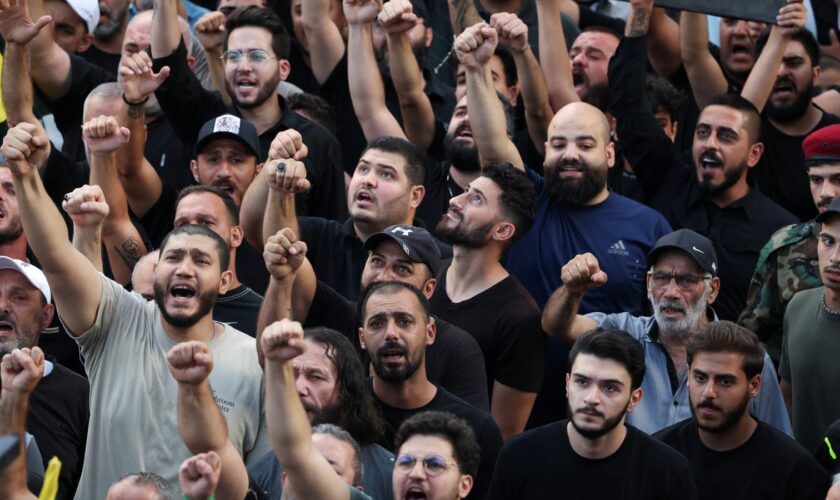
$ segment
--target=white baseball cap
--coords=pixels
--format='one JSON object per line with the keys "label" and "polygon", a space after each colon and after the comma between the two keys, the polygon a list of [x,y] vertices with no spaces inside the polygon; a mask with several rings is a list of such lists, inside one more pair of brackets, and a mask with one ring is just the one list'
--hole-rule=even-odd
{"label": "white baseball cap", "polygon": [[87,25],[88,32],[92,34],[99,22],[100,13],[98,0],[66,0],[67,3]]}
{"label": "white baseball cap", "polygon": [[5,269],[12,269],[17,271],[24,275],[32,285],[42,293],[48,304],[51,300],[51,293],[49,285],[45,275],[38,267],[23,261],[5,256],[0,256],[0,270]]}

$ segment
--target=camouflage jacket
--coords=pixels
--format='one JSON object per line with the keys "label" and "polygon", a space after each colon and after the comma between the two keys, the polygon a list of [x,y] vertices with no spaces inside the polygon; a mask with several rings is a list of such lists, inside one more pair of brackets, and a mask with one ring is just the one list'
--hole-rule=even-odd
{"label": "camouflage jacket", "polygon": [[784,314],[787,304],[796,292],[822,286],[817,255],[817,247],[820,224],[812,221],[783,227],[776,231],[761,250],[759,256],[746,301],[747,306],[738,319],[738,323],[755,332],[764,343],[770,356],[777,366],[780,358]]}

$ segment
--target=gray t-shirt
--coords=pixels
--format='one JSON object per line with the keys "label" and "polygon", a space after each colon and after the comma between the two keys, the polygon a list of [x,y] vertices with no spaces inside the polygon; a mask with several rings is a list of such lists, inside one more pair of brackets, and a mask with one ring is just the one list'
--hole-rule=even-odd
{"label": "gray t-shirt", "polygon": [[[84,463],[76,499],[103,498],[112,483],[125,474],[141,471],[154,472],[176,484],[179,465],[191,455],[180,437],[177,416],[178,385],[167,368],[166,354],[176,343],[164,331],[156,303],[126,291],[118,284],[102,275],[103,291],[94,325],[76,339],[85,358],[85,366],[90,382],[90,419]],[[266,427],[262,395],[264,379],[258,362],[254,338],[228,326],[208,343],[213,353],[214,368],[209,378],[216,402],[226,419],[231,442],[247,459],[260,457],[271,448]]]}

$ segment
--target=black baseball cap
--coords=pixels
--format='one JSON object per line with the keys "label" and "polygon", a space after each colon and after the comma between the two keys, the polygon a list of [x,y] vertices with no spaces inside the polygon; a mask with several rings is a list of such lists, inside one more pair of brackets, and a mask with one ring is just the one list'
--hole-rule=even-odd
{"label": "black baseball cap", "polygon": [[840,196],[838,196],[829,204],[826,210],[818,214],[815,219],[816,222],[821,223],[825,222],[829,217],[834,216],[840,216]]}
{"label": "black baseball cap", "polygon": [[715,276],[718,270],[716,253],[712,244],[711,240],[690,229],[680,229],[658,239],[654,246],[647,255],[648,264],[653,264],[660,254],[670,249],[678,249],[688,253],[703,271],[710,273]]}
{"label": "black baseball cap", "polygon": [[433,276],[437,275],[441,265],[441,257],[440,250],[431,234],[424,228],[408,225],[391,225],[384,230],[369,237],[364,244],[364,248],[367,252],[372,250],[384,240],[389,239],[396,242],[411,261],[426,264],[429,268]]}
{"label": "black baseball cap", "polygon": [[257,157],[257,161],[260,162],[260,148],[259,137],[255,128],[251,123],[243,118],[229,114],[225,114],[205,122],[200,129],[195,147],[196,154],[198,154],[207,143],[213,140],[221,138],[230,138],[238,141],[244,145]]}

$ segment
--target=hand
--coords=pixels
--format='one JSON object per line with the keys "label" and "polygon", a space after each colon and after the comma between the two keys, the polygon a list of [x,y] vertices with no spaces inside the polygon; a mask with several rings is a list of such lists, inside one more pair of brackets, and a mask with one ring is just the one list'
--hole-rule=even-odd
{"label": "hand", "polygon": [[503,12],[494,14],[490,17],[490,26],[496,30],[498,34],[498,43],[509,48],[515,53],[521,54],[529,48],[528,37],[528,26],[515,14]]}
{"label": "hand", "polygon": [[413,8],[410,0],[390,0],[383,6],[381,11],[378,16],[379,23],[385,32],[391,35],[398,35],[406,32],[415,26],[418,22],[418,18],[413,12]]}
{"label": "hand", "polygon": [[282,321],[275,322],[268,326],[263,332],[260,340],[263,354],[266,360],[282,362],[287,362],[300,355],[306,351],[306,345],[304,341],[303,327],[300,323],[285,319],[280,320]]}
{"label": "hand", "polygon": [[214,493],[220,477],[221,469],[221,459],[215,451],[211,451],[195,455],[189,458],[182,463],[179,470],[179,482],[180,488],[184,495],[193,500],[206,500]]}
{"label": "hand", "polygon": [[278,159],[288,159],[290,158],[301,161],[308,156],[308,148],[303,142],[301,134],[297,131],[293,129],[288,129],[277,133],[270,146],[268,157],[269,160]]}
{"label": "hand", "polygon": [[299,241],[297,235],[289,228],[285,228],[268,238],[264,246],[264,259],[267,268],[272,277],[278,280],[283,281],[290,277],[294,278],[295,273],[299,270],[306,256],[307,246],[305,242]]}
{"label": "hand", "polygon": [[608,278],[606,273],[600,270],[599,264],[595,256],[590,253],[586,253],[581,255],[577,255],[562,267],[561,274],[563,285],[569,293],[580,295],[587,291],[601,286],[607,283]]}
{"label": "hand", "polygon": [[183,384],[197,385],[203,382],[207,379],[213,368],[213,357],[209,347],[206,343],[197,341],[190,341],[186,342],[182,342],[173,347],[167,354],[167,362],[170,372],[178,383]]}
{"label": "hand", "polygon": [[120,126],[116,118],[104,115],[92,119],[82,125],[83,139],[90,153],[94,154],[99,153],[111,153],[127,145],[129,141],[130,132],[128,128]]}
{"label": "hand", "polygon": [[829,33],[830,44],[826,45],[820,45],[820,54],[831,57],[840,60],[840,40],[838,40],[838,34],[836,30],[830,28]]}
{"label": "hand", "polygon": [[828,490],[827,495],[825,500],[840,500],[840,484],[835,484]]}
{"label": "hand", "polygon": [[266,165],[269,188],[275,191],[294,194],[308,191],[311,186],[310,182],[306,178],[306,170],[305,166],[302,162],[291,159],[281,160],[270,160]]}
{"label": "hand", "polygon": [[343,0],[343,7],[346,20],[351,25],[362,25],[372,23],[379,13],[382,8],[382,0]]}
{"label": "hand", "polygon": [[18,395],[27,395],[31,393],[43,376],[44,371],[45,359],[43,351],[38,346],[31,348],[14,349],[10,354],[4,355],[0,364],[0,378],[2,378],[2,386],[3,392],[9,391]]}
{"label": "hand", "polygon": [[8,3],[4,2],[0,2],[0,33],[7,43],[16,43],[22,45],[26,45],[48,24],[52,21],[51,16],[46,15],[33,22],[29,14],[27,0],[9,0]]}
{"label": "hand", "polygon": [[211,11],[202,16],[195,24],[195,31],[199,42],[207,54],[221,54],[221,50],[225,37],[225,16],[222,12],[216,11]]}
{"label": "hand", "polygon": [[46,162],[49,156],[51,146],[45,131],[39,124],[21,122],[13,128],[9,129],[0,148],[0,153],[5,157],[7,165],[13,174],[19,177],[38,171]]}
{"label": "hand", "polygon": [[498,40],[497,31],[486,24],[482,22],[467,28],[456,39],[454,43],[454,49],[459,61],[469,69],[478,69],[489,62],[495,50]]}
{"label": "hand", "polygon": [[62,203],[62,207],[72,220],[74,225],[79,228],[96,228],[101,226],[109,213],[109,207],[105,199],[104,194],[100,187],[96,185],[85,185],[76,189],[65,196],[65,200]]}
{"label": "hand", "polygon": [[159,73],[154,73],[152,69],[152,62],[150,56],[145,52],[142,51],[123,58],[119,68],[119,78],[124,88],[125,97],[129,102],[138,103],[143,101],[148,96],[155,92],[168,76],[171,69],[167,66],[163,67]]}
{"label": "hand", "polygon": [[807,20],[807,9],[801,0],[788,0],[787,4],[781,7],[776,19],[782,36],[789,39],[804,28]]}

